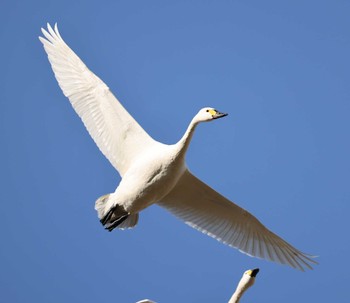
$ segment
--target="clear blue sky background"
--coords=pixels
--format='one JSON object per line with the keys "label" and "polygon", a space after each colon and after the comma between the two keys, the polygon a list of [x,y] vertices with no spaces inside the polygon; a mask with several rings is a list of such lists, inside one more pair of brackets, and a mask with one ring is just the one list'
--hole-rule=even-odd
{"label": "clear blue sky background", "polygon": [[[350,96],[350,1],[33,1],[4,0],[0,12],[1,143],[0,302],[111,302],[132,303],[147,297],[160,303],[183,302],[227,302],[244,270],[257,267],[261,269],[256,285],[245,295],[243,302],[349,302],[349,242]],[[114,190],[120,180],[117,173],[99,151],[58,86],[38,37],[46,22],[58,22],[62,36],[93,71],[103,79],[129,111],[155,139],[168,143],[177,142],[192,117],[201,107],[210,106],[229,113],[228,117],[214,123],[199,125],[187,156],[188,165],[195,174],[214,188],[253,213],[270,228],[302,250],[320,256],[315,270],[303,273],[274,263],[248,257],[190,228],[157,206],[153,206],[143,212],[138,227],[132,230],[109,233],[101,227],[94,210],[94,199]]]}

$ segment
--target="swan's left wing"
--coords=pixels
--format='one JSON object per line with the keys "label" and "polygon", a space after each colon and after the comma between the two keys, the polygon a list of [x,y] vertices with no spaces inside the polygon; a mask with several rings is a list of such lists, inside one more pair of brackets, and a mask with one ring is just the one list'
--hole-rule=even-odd
{"label": "swan's left wing", "polygon": [[56,25],[53,30],[48,23],[48,30],[41,29],[45,38],[39,37],[44,46],[56,78],[65,96],[68,97],[73,107],[82,120],[89,133],[101,151],[122,176],[138,156],[147,148],[156,143],[132,117],[115,97],[104,82],[91,71],[63,40]]}
{"label": "swan's left wing", "polygon": [[187,170],[180,179],[178,183],[172,191],[158,204],[166,209],[181,219],[187,224],[202,232],[251,256],[262,258],[288,265],[301,270],[305,267],[312,268],[310,263],[316,263],[310,255],[303,253],[266,228],[260,221],[247,211],[233,203],[215,191],[197,178]]}

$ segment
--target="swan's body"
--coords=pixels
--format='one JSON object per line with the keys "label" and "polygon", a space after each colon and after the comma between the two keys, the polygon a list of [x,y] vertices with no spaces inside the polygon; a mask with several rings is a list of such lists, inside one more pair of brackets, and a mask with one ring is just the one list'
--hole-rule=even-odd
{"label": "swan's body", "polygon": [[249,288],[255,283],[255,278],[259,270],[257,267],[256,269],[250,270],[245,271],[240,281],[239,282],[235,291],[228,303],[238,303],[243,295],[247,290]]}
{"label": "swan's body", "polygon": [[[177,146],[169,146],[160,144],[155,147],[145,151],[145,154],[133,163],[123,177],[115,192],[107,196],[102,197],[96,201],[96,207],[100,220],[110,232],[116,225],[122,228],[129,227],[133,227],[137,222],[130,217],[130,215],[138,216],[136,215],[145,208],[157,202],[169,193],[176,184],[178,180],[186,169],[183,158],[176,157],[177,151]],[[117,219],[125,221],[124,224],[120,226],[121,221],[113,223]],[[108,219],[108,211],[112,211]]]}
{"label": "swan's body", "polygon": [[116,228],[129,228],[137,225],[139,212],[150,205],[156,203],[182,219],[189,225],[249,255],[271,260],[303,270],[304,266],[311,268],[310,263],[316,263],[310,256],[299,251],[270,231],[248,212],[222,196],[191,174],[185,163],[185,155],[195,128],[201,122],[211,121],[226,116],[212,108],[204,108],[193,118],[187,130],[179,142],[173,145],[166,145],[152,139],[130,115],[100,79],[94,75],[62,39],[56,25],[54,30],[48,24],[48,31],[41,29],[46,39],[39,37],[46,51],[59,85],[84,123],[87,129],[101,151],[121,175],[122,179],[115,192],[97,199],[95,207],[102,224],[110,231]]}

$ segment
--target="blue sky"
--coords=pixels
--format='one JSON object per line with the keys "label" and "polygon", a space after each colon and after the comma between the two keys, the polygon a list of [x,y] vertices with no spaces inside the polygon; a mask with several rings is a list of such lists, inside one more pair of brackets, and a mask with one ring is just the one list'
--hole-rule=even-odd
{"label": "blue sky", "polygon": [[[349,76],[350,64],[350,3],[346,1],[186,1],[5,1],[0,11],[1,65],[1,172],[2,195],[0,229],[1,240],[0,302],[134,302],[147,297],[159,302],[227,302],[243,272],[250,268],[260,267],[256,285],[248,292],[241,302],[348,302],[349,242],[350,100]],[[248,257],[190,228],[157,206],[152,206],[141,214],[139,225],[133,230],[108,233],[101,227],[94,210],[94,199],[114,190],[120,180],[119,175],[99,151],[58,86],[38,37],[45,22],[58,22],[61,35],[90,68],[103,79],[127,109],[154,138],[165,143],[174,143],[180,138],[192,117],[201,107],[210,106],[229,113],[228,118],[198,126],[187,156],[187,164],[195,174],[211,186],[255,215],[270,228],[300,249],[319,256],[320,265],[304,273],[273,263]]]}

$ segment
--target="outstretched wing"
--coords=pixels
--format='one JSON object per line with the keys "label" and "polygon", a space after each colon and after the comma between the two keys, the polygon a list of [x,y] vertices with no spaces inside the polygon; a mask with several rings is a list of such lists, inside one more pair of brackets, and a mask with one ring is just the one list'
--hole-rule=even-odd
{"label": "outstretched wing", "polygon": [[257,257],[289,265],[304,271],[304,267],[312,268],[310,263],[318,263],[313,260],[311,255],[303,253],[292,246],[275,234],[269,230],[256,218],[248,212],[230,201],[215,191],[197,178],[188,171],[186,171],[172,191],[158,204],[166,209],[182,220],[187,224],[202,232],[251,256]]}
{"label": "outstretched wing", "polygon": [[93,73],[86,66],[64,41],[60,35],[56,24],[54,29],[48,24],[48,31],[42,28],[42,32],[45,38],[39,37],[44,46],[56,78],[65,96],[68,97],[73,107],[82,120],[89,133],[101,151],[122,176],[136,157],[145,149],[156,142],[150,137],[124,108],[114,96],[104,82]]}

